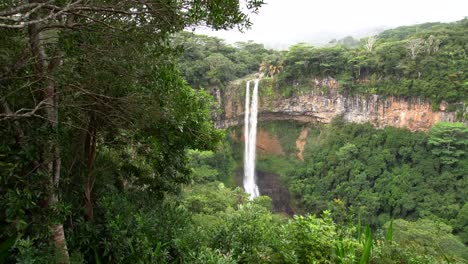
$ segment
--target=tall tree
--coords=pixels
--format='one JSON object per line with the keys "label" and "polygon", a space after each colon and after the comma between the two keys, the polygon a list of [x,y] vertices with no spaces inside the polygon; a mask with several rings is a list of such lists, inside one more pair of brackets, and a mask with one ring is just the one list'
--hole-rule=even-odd
{"label": "tall tree", "polygon": [[[10,65],[4,64],[4,72],[1,76],[1,92],[2,112],[0,116],[1,121],[7,124],[1,128],[12,129],[16,137],[16,145],[23,150],[27,148],[25,138],[38,137],[36,141],[46,143],[38,145],[38,151],[33,163],[33,170],[48,176],[48,183],[43,187],[47,197],[45,204],[46,208],[55,209],[59,204],[60,181],[63,175],[62,160],[63,148],[61,141],[64,125],[86,131],[85,150],[88,160],[87,170],[89,175],[85,189],[86,200],[90,201],[90,193],[93,180],[91,175],[95,157],[98,122],[95,115],[103,114],[93,107],[115,109],[109,102],[114,102],[121,96],[136,95],[138,91],[115,91],[115,86],[113,94],[109,95],[109,90],[96,88],[96,80],[82,76],[80,82],[73,82],[80,73],[87,73],[90,69],[101,67],[117,58],[115,51],[120,51],[117,45],[132,43],[137,51],[149,46],[165,49],[170,33],[194,26],[206,25],[216,29],[223,29],[237,27],[242,28],[250,26],[250,21],[237,0],[209,1],[196,0],[192,1],[95,1],[45,1],[41,0],[21,1],[6,1],[0,5],[0,33],[6,51],[12,51],[5,55],[12,60]],[[59,253],[61,262],[69,262],[63,222],[55,219],[50,226],[52,233],[52,241]],[[63,103],[73,101],[72,96],[83,95],[93,99],[80,106],[75,105],[73,110],[82,107],[78,117],[67,116],[70,106]],[[98,70],[101,80],[112,82],[112,78],[122,81],[128,77],[125,72],[115,72],[104,67],[105,70]],[[260,0],[247,0],[245,10],[256,12],[264,2]],[[93,50],[94,41],[105,42],[108,50]],[[33,135],[31,131],[26,131],[24,128],[48,132]],[[95,56],[105,56],[101,59],[86,57],[92,50]],[[73,93],[67,93],[66,88],[75,87]],[[63,70],[67,70],[76,76],[65,75]],[[92,212],[87,209],[88,217],[92,218]],[[161,78],[172,78],[162,74]],[[80,122],[68,122],[71,120],[80,120]],[[127,44],[122,46],[131,49]],[[123,115],[118,119],[126,119]],[[129,75],[134,78],[138,75]]]}
{"label": "tall tree", "polygon": [[373,50],[374,45],[377,40],[377,36],[373,35],[367,38],[366,44],[365,46],[368,52],[372,52]]}
{"label": "tall tree", "polygon": [[430,137],[428,142],[432,147],[432,151],[435,155],[440,156],[442,162],[449,165],[458,162],[460,158],[464,156],[468,146],[468,128],[465,124],[461,123],[456,123],[440,122],[433,126],[430,132]]}

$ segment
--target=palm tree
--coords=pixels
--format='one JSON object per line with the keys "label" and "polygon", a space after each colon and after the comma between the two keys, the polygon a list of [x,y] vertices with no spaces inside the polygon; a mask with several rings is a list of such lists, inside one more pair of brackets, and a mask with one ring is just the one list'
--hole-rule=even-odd
{"label": "palm tree", "polygon": [[260,65],[259,72],[262,73],[263,73],[267,76],[268,76],[270,67],[271,67],[270,63],[266,61],[263,61]]}
{"label": "palm tree", "polygon": [[271,64],[269,68],[269,73],[271,77],[279,73],[283,70],[284,66],[284,62],[282,60],[278,60],[274,63],[276,64]]}
{"label": "palm tree", "polygon": [[265,61],[261,63],[259,70],[259,72],[263,73],[267,76],[272,77],[277,74],[281,72],[284,68],[284,62],[281,60],[277,60],[273,62],[271,62]]}

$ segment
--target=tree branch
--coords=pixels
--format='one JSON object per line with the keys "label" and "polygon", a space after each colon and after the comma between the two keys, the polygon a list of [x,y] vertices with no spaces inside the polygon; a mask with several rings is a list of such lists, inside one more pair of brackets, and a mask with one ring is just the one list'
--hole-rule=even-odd
{"label": "tree branch", "polygon": [[44,100],[40,102],[33,109],[23,108],[20,109],[15,112],[12,112],[5,100],[3,97],[2,99],[0,99],[1,102],[5,112],[1,114],[0,115],[0,121],[12,120],[16,120],[21,118],[34,117],[41,117],[42,119],[42,116],[37,115],[36,112],[40,110],[45,104],[46,106],[46,101]]}
{"label": "tree branch", "polygon": [[[48,20],[53,19],[62,14],[67,12],[83,0],[77,0],[77,1],[66,5],[65,7],[61,7],[48,4],[51,2],[39,3],[33,3],[27,4],[5,11],[0,12],[0,20],[9,20],[17,23],[10,24],[6,23],[0,23],[0,27],[7,28],[16,28],[18,29],[26,27],[30,25],[37,24]],[[30,15],[44,8],[50,9],[49,14],[44,17],[31,20],[28,21]],[[21,12],[30,9],[27,13],[21,15]],[[18,16],[18,19],[14,18],[14,16]]]}
{"label": "tree branch", "polygon": [[12,16],[16,14],[18,14],[25,10],[32,9],[38,6],[42,6],[44,4],[36,3],[27,3],[29,4],[25,4],[18,6],[14,7],[8,10],[0,11],[0,16],[4,17],[8,16]]}

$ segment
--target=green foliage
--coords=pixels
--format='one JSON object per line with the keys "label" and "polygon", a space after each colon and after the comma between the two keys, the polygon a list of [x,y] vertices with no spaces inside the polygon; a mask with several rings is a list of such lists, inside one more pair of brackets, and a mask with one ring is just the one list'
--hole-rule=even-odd
{"label": "green foliage", "polygon": [[403,248],[413,251],[418,254],[431,256],[435,258],[435,262],[441,263],[447,258],[449,258],[451,262],[461,262],[468,259],[467,248],[458,238],[451,234],[451,227],[443,223],[429,220],[427,219],[421,219],[415,222],[411,222],[401,219],[393,221],[394,229],[394,240]]}
{"label": "green foliage", "polygon": [[264,155],[260,155],[256,161],[256,169],[260,171],[269,172],[274,173],[280,175],[283,179],[287,177],[288,173],[294,170],[296,165],[299,163],[297,160],[292,160],[285,157],[273,155],[266,155],[262,154]]}
{"label": "green foliage", "polygon": [[181,204],[190,211],[194,213],[213,214],[217,212],[223,211],[229,208],[236,208],[238,204],[247,200],[245,193],[239,188],[234,189],[226,188],[223,183],[215,182],[201,185],[194,185],[186,188],[181,198],[182,198]]}
{"label": "green foliage", "polygon": [[222,216],[226,222],[217,233],[215,237],[216,242],[224,252],[231,252],[236,260],[241,263],[266,263],[274,261],[274,244],[278,240],[274,238],[279,234],[277,225],[273,216],[269,213],[265,213],[265,209],[262,210],[262,207],[251,204],[247,204],[241,207],[236,211]]}
{"label": "green foliage", "polygon": [[183,48],[183,53],[179,60],[179,64],[182,72],[185,78],[192,87],[197,88],[203,88],[209,90],[213,87],[221,89],[227,86],[228,82],[237,79],[253,72],[258,71],[260,63],[262,62],[264,57],[274,52],[266,49],[262,45],[251,42],[240,42],[233,45],[226,44],[218,38],[184,32],[174,37],[174,44]]}
{"label": "green foliage", "polygon": [[393,220],[391,220],[389,225],[385,238],[386,241],[393,241]]}
{"label": "green foliage", "polygon": [[[262,196],[250,202],[241,188],[231,189],[236,146],[218,145],[224,133],[214,129],[210,114],[213,98],[201,88],[216,87],[220,90],[230,81],[258,70],[260,62],[267,62],[270,78],[265,93],[271,98],[276,93],[291,96],[305,90],[319,78],[335,77],[346,81],[345,91],[411,96],[423,95],[437,102],[443,99],[453,103],[465,98],[466,72],[465,21],[449,25],[440,24],[421,32],[411,29],[381,35],[373,53],[337,46],[314,48],[300,43],[284,53],[267,50],[261,45],[250,42],[227,45],[215,38],[176,33],[188,27],[203,24],[215,29],[244,28],[251,25],[246,12],[258,10],[264,1],[248,0],[246,10],[235,0],[186,2],[155,1],[150,3],[107,1],[85,1],[78,11],[75,4],[56,1],[57,9],[49,10],[50,5],[24,5],[31,17],[62,11],[59,18],[45,17],[27,28],[0,28],[1,105],[0,128],[0,262],[38,263],[350,263],[394,260],[400,263],[466,259],[465,247],[452,234],[449,226],[424,219],[416,224],[395,220],[394,241],[373,239],[369,227],[363,241],[357,238],[354,225],[337,225],[326,208],[332,207],[341,223],[352,219],[351,214],[358,214],[374,226],[390,216],[439,218],[452,223],[465,242],[466,234],[466,154],[466,130],[442,124],[428,136],[389,128],[377,132],[366,125],[347,125],[337,122],[313,134],[314,140],[309,141],[305,163],[289,163],[296,152],[294,141],[302,127],[271,125],[266,128],[278,135],[287,155],[278,159],[267,157],[258,164],[290,177],[288,184],[303,211],[320,213],[287,219],[271,213],[271,199]],[[0,6],[2,12],[16,12],[14,6],[24,4],[14,1]],[[64,247],[56,242],[66,242],[70,255],[69,261],[63,260]],[[408,45],[417,43],[426,43],[409,55]],[[51,231],[55,226],[64,226],[65,237]],[[347,38],[341,42],[348,46],[356,45],[355,40]],[[15,15],[5,23],[19,23]],[[438,247],[448,248],[442,258]],[[320,87],[322,92],[331,92],[331,87]],[[19,17],[25,14],[20,7]]]}
{"label": "green foliage", "polygon": [[[7,21],[8,27],[0,26],[0,66],[2,70],[0,81],[0,190],[0,242],[19,237],[14,248],[6,258],[6,262],[35,263],[76,262],[132,263],[171,262],[177,258],[172,242],[179,227],[185,226],[186,212],[176,205],[163,202],[165,197],[178,193],[182,184],[191,182],[187,149],[214,150],[223,133],[214,128],[210,113],[212,98],[207,92],[192,89],[183,78],[177,63],[181,50],[174,45],[172,35],[187,28],[202,24],[215,29],[246,28],[250,26],[248,13],[257,11],[264,1],[250,0],[241,4],[237,1],[154,1],[146,2],[90,1],[75,3],[55,0],[53,11],[47,5],[34,2],[9,1],[0,5],[1,17],[16,17]],[[229,79],[234,62],[214,54],[208,60],[212,67],[209,78]],[[199,169],[206,178],[214,177],[214,171]],[[231,170],[229,165],[223,172]],[[218,156],[213,159],[224,160]]]}
{"label": "green foliage", "polygon": [[[370,50],[366,45],[366,39],[359,42],[345,37],[343,44],[318,48],[302,43],[294,45],[284,52],[268,50],[261,45],[250,42],[227,45],[221,39],[184,33],[174,37],[174,44],[184,48],[183,55],[179,61],[184,76],[192,86],[214,91],[227,87],[230,81],[241,78],[258,71],[266,73],[266,78],[273,77],[275,85],[270,87],[276,96],[290,97],[312,89],[327,93],[337,88],[343,93],[374,94],[389,96],[422,97],[432,101],[436,107],[444,100],[450,103],[448,110],[463,113],[460,103],[466,99],[466,72],[460,70],[468,67],[465,57],[466,51],[466,19],[455,23],[431,25],[425,24],[412,27],[410,31],[404,27],[386,31],[375,37],[376,41]],[[388,37],[395,34],[400,37]],[[405,33],[390,33],[404,31]]]}
{"label": "green foliage", "polygon": [[[284,70],[277,76],[281,90],[277,92],[287,97],[291,96],[303,85],[308,86],[309,90],[317,86],[317,80],[327,80],[331,77],[339,81],[341,92],[364,94],[376,94],[392,96],[423,97],[432,100],[438,104],[443,100],[453,103],[458,103],[466,100],[467,93],[463,86],[467,78],[466,72],[462,70],[468,67],[466,57],[466,19],[449,24],[431,23],[407,27],[402,27],[385,31],[375,37],[376,41],[370,48],[363,44],[363,39],[359,45],[350,38],[332,42],[333,46],[317,48],[303,43],[291,46],[283,56],[284,60]],[[322,82],[318,88],[327,87],[335,87],[328,82]]]}
{"label": "green foliage", "polygon": [[293,220],[289,222],[286,228],[288,242],[286,243],[288,252],[290,252],[287,257],[286,262],[291,263],[310,263],[314,262],[323,263],[331,263],[331,252],[333,252],[335,239],[337,234],[337,229],[329,213],[325,211],[323,218],[318,218],[312,215],[306,216],[296,216]]}
{"label": "green foliage", "polygon": [[366,228],[365,235],[365,239],[363,251],[361,258],[359,262],[361,264],[365,264],[369,262],[369,258],[370,258],[373,245],[373,241],[372,232],[369,225]]}
{"label": "green foliage", "polygon": [[0,263],[5,263],[6,259],[8,259],[11,254],[11,250],[17,239],[16,237],[11,237],[6,239],[0,243]]}
{"label": "green foliage", "polygon": [[[387,127],[378,130],[367,124],[345,124],[336,120],[332,124],[322,127],[319,133],[312,133],[309,137],[304,151],[304,163],[283,162],[281,166],[287,170],[281,173],[288,176],[286,181],[300,212],[313,212],[318,213],[322,210],[329,209],[333,210],[335,219],[341,223],[360,216],[364,222],[370,223],[374,227],[379,226],[393,218],[405,218],[414,219],[422,217],[436,217],[444,219],[447,223],[455,219],[466,201],[467,172],[466,167],[466,155],[459,155],[459,162],[446,166],[442,157],[433,154],[433,147],[430,143],[432,133],[412,133],[406,130]],[[465,136],[461,135],[453,138],[454,141],[463,142]],[[264,161],[260,161],[260,168],[266,168],[273,165],[268,163],[268,167],[261,165]],[[458,150],[464,151],[464,147],[458,146]],[[275,157],[270,160],[280,159]]]}
{"label": "green foliage", "polygon": [[[182,259],[186,262],[191,263],[207,253],[207,251],[212,253],[217,252],[219,258],[236,263],[268,263],[274,255],[273,245],[279,241],[276,238],[279,233],[279,220],[274,216],[264,207],[255,202],[251,203],[246,201],[247,195],[243,195],[244,200],[235,201],[240,205],[233,207],[218,207],[219,210],[212,211],[206,210],[193,215],[193,223],[178,238],[176,243],[181,253]],[[225,199],[236,199],[234,193],[224,192]],[[204,214],[209,211],[213,212],[210,214]],[[211,200],[212,204],[216,200]]]}
{"label": "green foliage", "polygon": [[69,230],[69,246],[83,253],[87,262],[100,259],[102,263],[114,262],[123,263],[136,263],[169,262],[177,257],[172,239],[189,223],[190,219],[187,210],[169,202],[162,202],[156,197],[142,196],[138,191],[130,192],[123,194],[115,190],[108,190],[107,194],[102,197],[97,203],[96,210],[99,214],[95,221],[91,223],[81,218],[75,219],[73,230]]}
{"label": "green foliage", "polygon": [[463,206],[459,211],[456,219],[455,220],[453,225],[456,232],[457,231],[458,232],[462,242],[466,244],[468,244],[468,203],[465,202]]}
{"label": "green foliage", "polygon": [[428,142],[432,147],[432,153],[440,157],[443,163],[448,165],[456,163],[466,155],[465,151],[467,150],[468,146],[468,128],[465,124],[461,123],[456,123],[440,122],[433,126],[430,132],[430,137]]}
{"label": "green foliage", "polygon": [[305,126],[301,125],[294,121],[284,121],[280,122],[272,121],[264,121],[266,122],[261,122],[258,126],[259,129],[266,130],[269,134],[273,135],[278,138],[283,149],[287,156],[295,156],[298,151],[295,140],[298,138],[301,131]]}
{"label": "green foliage", "polygon": [[[353,225],[338,225],[333,222],[330,212],[326,211],[319,217],[313,215],[301,216],[296,216],[288,221],[277,216],[271,214],[271,199],[267,197],[259,197],[252,201],[248,202],[248,196],[239,189],[231,189],[216,181],[210,182],[207,177],[201,182],[196,182],[186,187],[178,198],[181,206],[192,213],[192,221],[177,237],[175,241],[179,256],[183,262],[198,263],[201,259],[214,263],[325,263],[367,263],[374,260],[378,261],[408,261],[413,255],[402,251],[395,242],[373,238],[369,226],[363,235]],[[194,168],[205,166],[203,162],[197,163],[205,157],[211,157],[216,154],[209,152],[201,152],[191,151],[191,155],[196,162],[191,163]],[[398,252],[398,256],[390,256],[384,255],[390,252]],[[375,255],[370,249],[375,248]]]}
{"label": "green foliage", "polygon": [[0,252],[1,257],[6,257],[8,263],[14,261],[7,256],[15,256],[11,243],[18,239],[22,236],[29,237],[30,243],[40,241],[38,247],[44,250],[44,245],[39,238],[44,237],[48,238],[51,234],[46,225],[57,219],[57,215],[63,215],[63,211],[64,207],[58,207],[51,209],[44,208],[41,204],[48,197],[42,188],[47,184],[47,178],[44,173],[37,171],[31,171],[31,166],[36,154],[33,148],[20,150],[9,144],[3,144],[0,148],[0,178],[1,182],[0,195],[0,238],[2,250]]}
{"label": "green foliage", "polygon": [[204,183],[216,181],[220,181],[230,187],[236,186],[233,180],[234,170],[236,169],[237,165],[232,155],[231,147],[226,141],[216,146],[215,151],[188,150],[189,164],[192,170],[192,181],[199,183]]}
{"label": "green foliage", "polygon": [[337,44],[342,45],[349,48],[353,48],[358,46],[360,45],[360,41],[359,40],[354,38],[351,36],[347,36],[343,38],[338,40],[334,39],[329,42],[329,44]]}
{"label": "green foliage", "polygon": [[192,169],[193,180],[197,182],[208,182],[217,180],[219,175],[218,170],[208,165],[204,165],[213,158],[214,154],[212,151],[206,151],[188,150],[188,154],[190,161],[190,165]]}

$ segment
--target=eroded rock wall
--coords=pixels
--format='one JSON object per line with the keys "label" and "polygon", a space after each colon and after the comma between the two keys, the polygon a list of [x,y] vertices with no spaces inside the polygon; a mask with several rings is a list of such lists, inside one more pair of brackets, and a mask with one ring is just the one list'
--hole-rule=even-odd
{"label": "eroded rock wall", "polygon": [[[439,107],[440,111],[433,111],[431,103],[427,101],[419,99],[410,99],[391,97],[384,97],[376,95],[364,96],[347,96],[339,94],[335,91],[327,94],[312,91],[309,93],[289,98],[278,98],[270,100],[261,100],[259,108],[259,120],[296,120],[302,122],[314,122],[329,123],[335,116],[342,116],[345,121],[359,123],[369,122],[379,128],[390,126],[405,128],[415,131],[420,131],[427,130],[440,121],[454,122],[457,118],[454,112],[446,112],[443,104]],[[217,122],[217,126],[223,128],[243,124],[243,115],[244,111],[243,100],[231,91],[224,96],[222,105],[224,113]]]}

